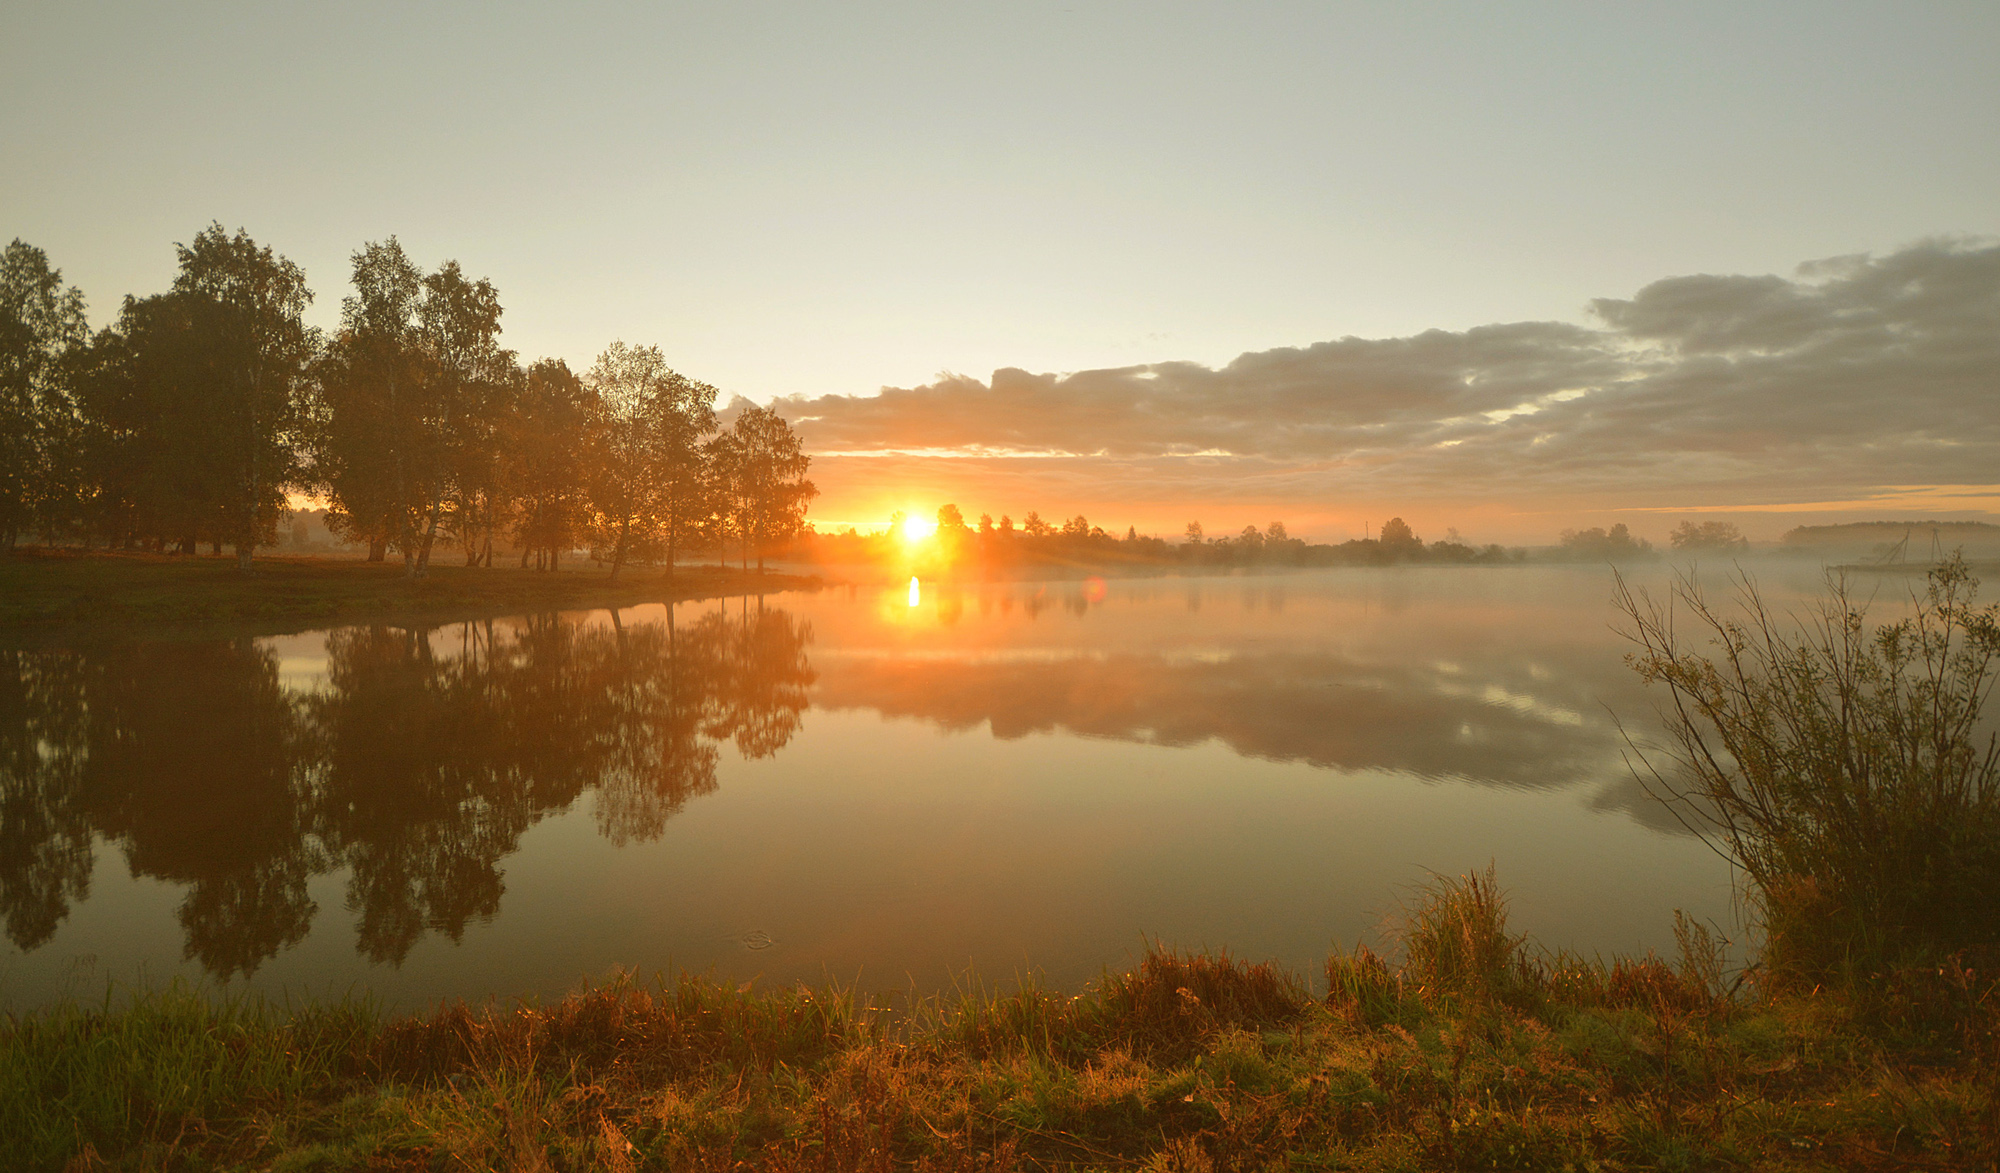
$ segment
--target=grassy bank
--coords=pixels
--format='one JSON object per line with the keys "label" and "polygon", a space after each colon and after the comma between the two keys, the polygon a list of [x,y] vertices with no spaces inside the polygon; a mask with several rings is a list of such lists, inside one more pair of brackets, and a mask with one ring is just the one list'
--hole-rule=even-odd
{"label": "grassy bank", "polygon": [[816,578],[682,565],[669,579],[661,569],[627,567],[613,583],[607,570],[587,563],[550,573],[507,567],[479,568],[434,564],[424,579],[406,579],[400,564],[298,557],[260,557],[248,574],[238,571],[233,557],[192,557],[23,550],[0,559],[0,629],[43,630],[82,626],[187,624],[228,621],[292,627],[390,617],[455,618],[506,613],[618,606],[814,586]]}
{"label": "grassy bank", "polygon": [[1362,950],[1328,959],[1326,997],[1267,965],[1162,952],[1072,998],[1036,989],[882,1010],[828,990],[749,991],[689,978],[653,985],[622,977],[550,1005],[439,1011],[389,1020],[349,1004],[281,1017],[252,1002],[218,1003],[173,989],[94,1009],[60,1008],[7,1023],[0,1037],[0,1164],[11,1169],[165,1168],[656,1169],[1992,1169],[2000,1154],[2000,1002],[1993,976],[1951,966],[1883,976],[1845,993],[1728,982],[1710,938],[1684,926],[1682,957],[1598,963],[1540,953],[1507,933],[1496,897],[1476,882],[1442,885],[1413,913],[1398,967]]}

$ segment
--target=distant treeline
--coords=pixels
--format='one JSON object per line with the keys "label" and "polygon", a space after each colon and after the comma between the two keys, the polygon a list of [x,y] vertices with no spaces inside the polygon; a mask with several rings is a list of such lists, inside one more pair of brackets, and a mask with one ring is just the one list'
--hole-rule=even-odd
{"label": "distant treeline", "polygon": [[734,544],[746,559],[799,532],[814,489],[797,438],[775,411],[747,406],[721,431],[714,410],[717,389],[670,370],[658,349],[613,343],[582,376],[554,358],[524,364],[498,344],[502,306],[491,283],[467,278],[453,261],[428,274],[412,263],[394,238],[357,250],[339,329],[328,335],[301,320],[312,293],[299,266],[218,223],[178,248],[179,270],[169,292],[124,300],[114,325],[90,332],[80,291],[66,287],[44,252],[15,239],[0,262],[0,551],[23,539],[175,552],[232,547],[246,566],[255,548],[273,543],[292,492],[324,499],[328,529],[380,559],[393,549],[416,577],[440,546],[461,550],[469,565],[491,565],[497,541],[538,566],[553,567],[563,551],[587,547],[612,566]]}
{"label": "distant treeline", "polygon": [[[1200,522],[1189,522],[1178,542],[1140,534],[1130,526],[1122,537],[1090,523],[1082,514],[1053,525],[1031,510],[1018,525],[1011,516],[967,518],[956,504],[939,509],[933,534],[916,543],[907,540],[904,515],[896,514],[887,532],[863,534],[850,527],[833,534],[805,531],[787,548],[788,555],[810,561],[845,563],[933,559],[948,565],[1064,565],[1077,566],[1166,565],[1189,567],[1297,567],[1374,566],[1411,563],[1484,564],[1557,561],[1600,562],[1656,557],[1652,543],[1634,537],[1622,522],[1611,527],[1563,531],[1558,545],[1535,549],[1463,542],[1453,530],[1445,540],[1426,542],[1399,516],[1382,523],[1377,536],[1334,544],[1311,543],[1290,536],[1282,520],[1223,536],[1208,536]],[[1732,523],[1686,521],[1670,534],[1671,548],[1681,551],[1741,551],[1749,544]]]}
{"label": "distant treeline", "polygon": [[1906,559],[1924,562],[1957,548],[1984,555],[2000,548],[2000,525],[1968,521],[1909,520],[1795,527],[1781,538],[1785,547],[1810,550],[1863,548],[1878,559]]}
{"label": "distant treeline", "polygon": [[[1579,559],[1612,561],[1651,556],[1656,552],[1650,542],[1632,536],[1624,523],[1618,523],[1607,529],[1563,530],[1559,553]],[[1669,545],[1673,550],[1690,553],[1711,552],[1729,553],[1748,551],[1750,542],[1733,523],[1715,520],[1699,522],[1688,520],[1682,522],[1669,534]]]}
{"label": "distant treeline", "polygon": [[1383,523],[1379,537],[1330,544],[1312,544],[1289,536],[1284,522],[1274,521],[1262,529],[1252,525],[1233,535],[1208,537],[1199,522],[1190,522],[1179,543],[1140,534],[1130,526],[1122,537],[1094,525],[1081,514],[1055,525],[1030,510],[1018,525],[1011,516],[982,515],[969,522],[955,503],[938,510],[935,532],[911,551],[904,533],[905,518],[896,514],[887,533],[861,534],[849,528],[834,534],[805,534],[793,548],[797,556],[830,563],[893,560],[912,552],[953,564],[1022,565],[1079,565],[1151,564],[1212,567],[1263,566],[1316,567],[1417,562],[1462,563],[1520,561],[1526,552],[1495,545],[1475,547],[1453,540],[1425,543],[1398,517]]}

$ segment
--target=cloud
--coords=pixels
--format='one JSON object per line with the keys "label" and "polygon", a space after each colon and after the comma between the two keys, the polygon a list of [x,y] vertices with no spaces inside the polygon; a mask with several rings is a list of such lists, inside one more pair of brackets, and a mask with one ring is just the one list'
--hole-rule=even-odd
{"label": "cloud", "polygon": [[1519,505],[1615,495],[1621,507],[1855,499],[1891,485],[1988,485],[2000,451],[2000,243],[1944,240],[1920,243],[1881,257],[1852,256],[1805,264],[1791,277],[1686,275],[1653,282],[1628,299],[1597,299],[1588,306],[1595,323],[1521,322],[1379,340],[1351,338],[1245,354],[1220,369],[1179,361],[1054,375],[1003,368],[986,381],[955,375],[869,397],[792,398],[779,403],[812,450],[841,470],[860,459],[979,460],[993,476],[1021,475],[1050,487],[1116,477],[1131,500],[1229,491],[1255,497],[1354,495],[1505,499]]}

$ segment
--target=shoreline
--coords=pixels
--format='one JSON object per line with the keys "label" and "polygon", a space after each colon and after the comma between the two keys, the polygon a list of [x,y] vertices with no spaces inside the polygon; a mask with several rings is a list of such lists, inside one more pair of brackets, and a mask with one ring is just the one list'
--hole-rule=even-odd
{"label": "shoreline", "polygon": [[322,627],[406,618],[442,623],[528,612],[586,610],[823,588],[828,581],[819,576],[680,565],[670,579],[659,567],[624,567],[615,583],[604,568],[585,562],[575,568],[546,572],[503,566],[486,568],[433,564],[423,579],[405,579],[400,563],[275,554],[259,557],[248,574],[238,571],[233,556],[21,550],[0,559],[0,637],[130,633],[136,627],[150,631],[231,629],[259,635],[285,634]]}
{"label": "shoreline", "polygon": [[[1405,933],[1406,962],[1392,966],[1364,948],[1330,955],[1323,984],[1227,955],[1158,951],[1068,997],[1034,985],[879,1005],[836,987],[755,989],[682,974],[648,983],[620,973],[552,1002],[443,1003],[424,1013],[384,1017],[364,999],[277,1007],[256,997],[218,998],[178,985],[0,1018],[0,1156],[11,1169],[107,1167],[432,1168],[446,1163],[515,1168],[1309,1169],[1982,1168],[2000,1154],[2000,1091],[1991,1080],[2000,1028],[1995,974],[1945,968],[1878,975],[1860,990],[1762,988],[1763,975],[1726,973],[1715,941],[1696,929],[1672,964],[1654,956],[1595,961],[1537,950],[1505,932],[1501,913],[1483,925],[1499,948],[1482,956],[1437,954],[1459,934]],[[1444,890],[1421,913],[1464,917],[1464,891]]]}

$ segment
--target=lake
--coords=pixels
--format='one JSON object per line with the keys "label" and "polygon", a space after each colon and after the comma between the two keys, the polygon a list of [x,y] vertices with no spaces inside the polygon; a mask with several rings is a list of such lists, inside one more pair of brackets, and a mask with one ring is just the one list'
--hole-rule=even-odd
{"label": "lake", "polygon": [[[7,941],[0,958],[0,998],[10,1010],[173,975],[277,994],[371,992],[389,1007],[564,990],[617,968],[930,991],[1033,974],[1066,990],[1135,960],[1149,940],[1276,960],[1314,977],[1331,943],[1380,942],[1386,920],[1426,876],[1496,866],[1519,931],[1581,953],[1672,950],[1672,912],[1680,907],[1737,935],[1728,867],[1635,784],[1618,718],[1638,736],[1657,732],[1653,697],[1624,664],[1606,568],[1499,566],[983,584],[871,586],[408,629],[375,625],[265,638],[114,640],[0,651],[0,886]],[[1769,571],[1774,594],[1812,588],[1816,567]]]}

